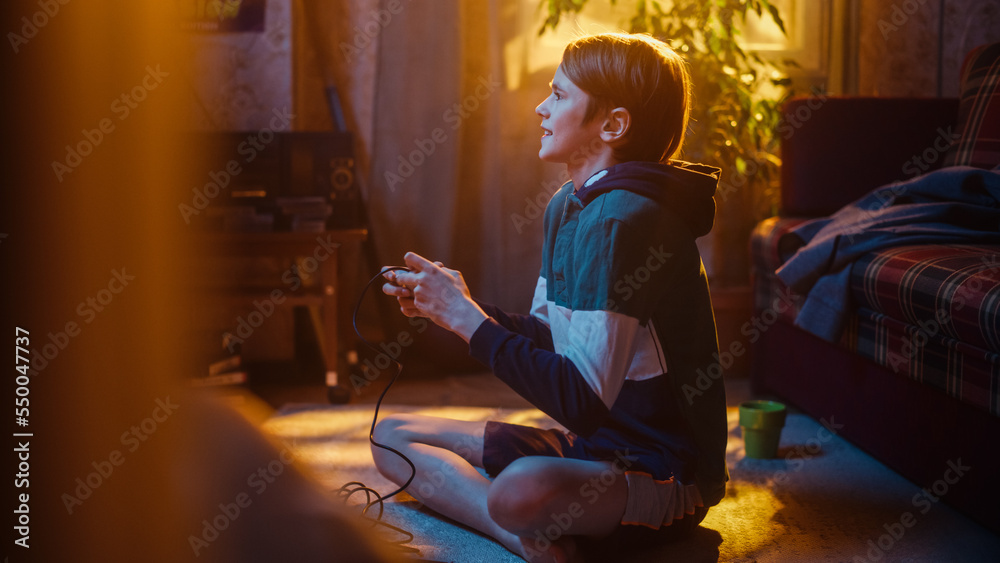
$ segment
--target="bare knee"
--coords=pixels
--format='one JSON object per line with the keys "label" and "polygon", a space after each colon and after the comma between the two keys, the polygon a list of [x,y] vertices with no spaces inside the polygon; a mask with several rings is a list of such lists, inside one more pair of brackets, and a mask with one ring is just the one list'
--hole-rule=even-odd
{"label": "bare knee", "polygon": [[427,436],[436,432],[433,424],[434,418],[415,414],[399,413],[385,416],[375,426],[373,434],[374,441],[395,447],[393,444],[404,445],[414,442],[423,442]]}
{"label": "bare knee", "polygon": [[411,415],[403,414],[394,414],[383,417],[379,420],[375,426],[372,436],[375,441],[387,445],[392,445],[392,443],[398,443],[405,433],[405,427],[411,423]]}
{"label": "bare knee", "polygon": [[[403,452],[412,441],[412,426],[414,422],[413,415],[401,414],[394,414],[382,418],[376,425],[372,434],[374,442]],[[381,447],[371,444],[371,452],[376,466],[383,475],[390,479],[395,480],[399,471],[405,463],[398,455]]]}
{"label": "bare knee", "polygon": [[491,518],[503,528],[517,534],[523,534],[535,529],[544,521],[553,502],[561,493],[562,484],[554,473],[546,470],[545,457],[524,457],[514,461],[498,475],[490,487],[487,499],[487,507]]}

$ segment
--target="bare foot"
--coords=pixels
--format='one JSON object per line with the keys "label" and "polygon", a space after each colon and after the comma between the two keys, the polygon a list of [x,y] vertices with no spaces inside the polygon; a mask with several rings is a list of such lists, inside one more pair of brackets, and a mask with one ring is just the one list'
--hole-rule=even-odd
{"label": "bare foot", "polygon": [[581,560],[576,548],[576,543],[571,536],[563,536],[553,541],[543,549],[539,549],[538,542],[532,539],[523,537],[519,538],[520,542],[520,549],[514,551],[532,563],[572,563]]}

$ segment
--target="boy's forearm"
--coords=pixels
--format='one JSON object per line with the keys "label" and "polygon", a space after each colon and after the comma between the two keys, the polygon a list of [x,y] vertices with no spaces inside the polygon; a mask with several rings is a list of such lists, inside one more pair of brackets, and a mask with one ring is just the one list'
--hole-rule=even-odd
{"label": "boy's forearm", "polygon": [[477,305],[473,302],[472,306],[455,317],[447,328],[464,339],[467,343],[471,340],[472,336],[484,321],[490,317]]}
{"label": "boy's forearm", "polygon": [[504,327],[511,331],[522,335],[533,341],[536,345],[545,350],[554,351],[551,329],[548,325],[532,315],[516,314],[508,313],[496,306],[476,300],[476,302],[488,316]]}
{"label": "boy's forearm", "polygon": [[590,387],[572,361],[562,355],[541,348],[525,336],[514,333],[494,320],[487,320],[478,328],[470,345],[470,355],[492,369],[493,373],[520,395],[571,431],[582,436],[589,436],[602,425],[609,414],[609,409]]}

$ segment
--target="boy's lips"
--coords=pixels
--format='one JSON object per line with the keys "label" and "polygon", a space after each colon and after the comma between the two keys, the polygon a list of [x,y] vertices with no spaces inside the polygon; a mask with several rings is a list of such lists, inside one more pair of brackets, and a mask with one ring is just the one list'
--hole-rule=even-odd
{"label": "boy's lips", "polygon": [[552,135],[552,133],[550,130],[543,128],[543,133],[542,138],[547,137]]}

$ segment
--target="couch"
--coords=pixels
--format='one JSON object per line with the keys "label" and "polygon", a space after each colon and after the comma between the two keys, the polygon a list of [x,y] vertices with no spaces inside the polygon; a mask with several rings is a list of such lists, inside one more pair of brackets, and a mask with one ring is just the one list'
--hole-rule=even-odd
{"label": "couch", "polygon": [[816,95],[791,99],[785,106],[782,133],[781,213],[759,224],[750,238],[755,313],[750,333],[752,382],[757,392],[774,394],[820,420],[835,421],[839,433],[897,472],[995,532],[1000,533],[1000,325],[1000,247],[993,233],[986,232],[981,240],[893,245],[862,254],[846,268],[847,299],[844,303],[843,329],[820,337],[799,327],[805,295],[789,289],[778,274],[804,241],[796,239],[808,221],[828,217],[873,191],[958,164],[991,170],[1000,162],[1000,43],[973,50],[963,64],[961,99],[844,98]]}

